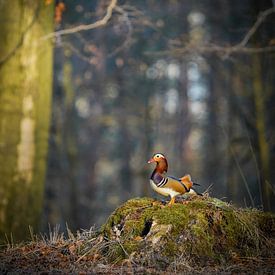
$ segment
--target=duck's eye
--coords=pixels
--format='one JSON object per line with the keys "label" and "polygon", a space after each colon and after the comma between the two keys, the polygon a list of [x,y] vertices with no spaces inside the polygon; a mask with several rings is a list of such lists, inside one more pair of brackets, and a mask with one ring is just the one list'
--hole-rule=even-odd
{"label": "duck's eye", "polygon": [[160,155],[156,155],[157,158],[160,158]]}

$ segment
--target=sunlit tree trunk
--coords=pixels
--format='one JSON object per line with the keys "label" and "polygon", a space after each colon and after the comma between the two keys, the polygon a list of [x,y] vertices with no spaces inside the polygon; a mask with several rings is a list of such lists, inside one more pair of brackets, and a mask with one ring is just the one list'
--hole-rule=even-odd
{"label": "sunlit tree trunk", "polygon": [[[151,96],[147,95],[150,93],[147,93],[144,97],[144,116],[143,123],[142,125],[144,130],[143,141],[143,159],[147,160],[147,158],[149,159],[150,154],[152,154],[153,141],[152,138],[152,120],[150,112],[149,97]],[[148,174],[150,175],[146,169],[143,169],[141,173],[141,179],[142,183],[141,194],[144,196],[149,196],[150,190],[150,185],[148,184],[148,180],[144,180],[148,178]]]}
{"label": "sunlit tree trunk", "polygon": [[30,0],[21,1],[14,0],[12,1],[1,1],[0,8],[1,27],[0,32],[1,41],[0,46],[0,234],[2,239],[5,233],[10,236],[11,232],[14,238],[24,238],[28,233],[28,224],[37,229],[41,211],[48,142],[48,131],[50,114],[52,77],[52,42],[40,39],[46,34],[53,31],[53,4],[46,5],[44,1]]}
{"label": "sunlit tree trunk", "polygon": [[267,141],[266,134],[266,124],[265,117],[266,113],[265,104],[265,99],[266,97],[261,78],[262,78],[261,65],[260,61],[259,56],[255,56],[253,60],[253,92],[255,108],[255,123],[257,134],[258,145],[259,155],[259,160],[261,171],[261,192],[263,202],[263,206],[265,210],[271,210],[271,188],[269,185],[271,184],[270,175],[270,150],[269,145]]}

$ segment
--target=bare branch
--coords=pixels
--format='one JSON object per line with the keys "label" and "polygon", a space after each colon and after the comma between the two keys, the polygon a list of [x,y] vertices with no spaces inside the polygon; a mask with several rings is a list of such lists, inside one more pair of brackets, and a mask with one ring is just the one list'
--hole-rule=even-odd
{"label": "bare branch", "polygon": [[238,46],[244,47],[255,33],[259,27],[263,22],[266,18],[267,16],[275,12],[275,7],[271,7],[273,8],[268,9],[261,13],[260,14],[257,20],[252,27],[244,37],[240,43],[239,42]]}
{"label": "bare branch", "polygon": [[115,9],[121,14],[124,21],[125,21],[128,28],[128,32],[127,33],[126,38],[122,44],[112,52],[109,55],[108,53],[108,58],[109,58],[115,55],[119,52],[123,50],[125,48],[131,43],[131,39],[133,32],[133,27],[129,18],[129,14],[124,9],[120,7],[116,7]]}
{"label": "bare branch", "polygon": [[241,42],[235,45],[227,46],[221,46],[213,44],[208,44],[198,45],[191,43],[186,44],[184,47],[179,47],[168,50],[156,52],[145,52],[146,55],[150,55],[161,56],[169,54],[177,57],[186,54],[191,54],[198,53],[196,54],[213,53],[219,53],[224,59],[229,57],[232,54],[242,53],[246,54],[250,54],[271,52],[275,52],[275,46],[255,47],[245,47],[251,38],[255,33],[259,27],[270,14],[275,13],[275,7],[268,9],[261,13],[256,21],[249,31],[246,34],[241,41]]}
{"label": "bare branch", "polygon": [[[126,48],[131,44],[132,40],[133,28],[132,23],[129,18],[129,16],[132,16],[132,11],[130,15],[129,12],[124,9],[124,6],[118,7],[120,6],[117,6],[113,9],[121,15],[121,19],[123,23],[127,26],[127,33],[125,38],[122,44],[116,48],[110,53],[107,56],[107,58],[113,57],[115,55]],[[73,52],[77,57],[84,61],[90,63],[88,64],[93,64],[93,59],[94,55],[90,56],[85,55],[77,48],[71,43],[60,39],[57,44],[56,46],[59,47],[67,48]],[[92,41],[87,41],[78,31],[76,34],[80,41],[85,45],[89,45]]]}
{"label": "bare branch", "polygon": [[[134,31],[132,22],[136,16],[140,17],[142,14],[140,11],[130,6],[124,5],[122,6],[115,6],[113,10],[117,12],[119,16],[119,21],[128,28],[124,39],[123,42],[107,55],[107,58],[110,58],[114,56],[129,46],[132,42],[132,36]],[[91,56],[85,55],[76,47],[71,43],[60,39],[56,45],[58,47],[62,47],[70,49],[77,57],[86,62],[90,64],[93,64],[93,59],[94,55]],[[77,32],[76,35],[79,39],[85,46],[90,44],[91,42],[92,41],[88,41],[80,34],[82,33]]]}
{"label": "bare branch", "polygon": [[225,47],[223,46],[213,45],[195,46],[189,44],[182,48],[176,48],[169,50],[154,52],[149,51],[145,52],[146,55],[163,56],[168,54],[176,57],[179,56],[186,54],[192,54],[196,53],[198,54],[213,53],[217,53],[221,54],[224,58],[226,58],[232,54],[241,53],[247,54],[251,54],[269,52],[275,52],[275,46],[270,46],[258,48],[245,47],[235,46],[231,46]]}
{"label": "bare branch", "polygon": [[92,64],[91,57],[88,57],[80,52],[76,47],[74,47],[72,43],[62,41],[62,42],[59,43],[58,47],[68,48],[70,50],[79,58],[84,61],[90,64]]}
{"label": "bare branch", "polygon": [[50,33],[47,35],[42,37],[43,41],[44,40],[55,37],[71,34],[78,32],[83,31],[89,30],[101,27],[107,24],[110,19],[112,15],[113,11],[117,4],[117,0],[111,0],[110,4],[108,5],[107,10],[105,16],[101,19],[93,23],[89,24],[84,24],[74,27],[67,29],[65,29]]}

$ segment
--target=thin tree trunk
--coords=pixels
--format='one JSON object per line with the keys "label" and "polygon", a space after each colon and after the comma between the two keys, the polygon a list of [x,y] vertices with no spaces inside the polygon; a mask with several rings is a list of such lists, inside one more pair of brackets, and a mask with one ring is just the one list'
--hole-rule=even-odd
{"label": "thin tree trunk", "polygon": [[269,162],[270,158],[269,151],[269,146],[266,137],[265,114],[265,91],[263,90],[263,86],[261,80],[262,75],[261,68],[261,64],[259,58],[259,56],[255,56],[253,62],[253,89],[254,93],[255,115],[255,119],[256,127],[258,138],[259,158],[261,170],[261,188],[263,203],[264,210],[271,210],[271,201],[270,194],[271,196],[271,191],[269,187],[270,181],[270,171]]}
{"label": "thin tree trunk", "polygon": [[188,162],[188,154],[187,141],[190,134],[191,126],[189,111],[188,97],[187,92],[187,71],[186,64],[181,64],[181,73],[179,83],[179,113],[177,117],[177,126],[176,131],[178,139],[174,148],[177,161],[176,163],[177,171],[180,171],[182,173],[190,173],[190,165]]}

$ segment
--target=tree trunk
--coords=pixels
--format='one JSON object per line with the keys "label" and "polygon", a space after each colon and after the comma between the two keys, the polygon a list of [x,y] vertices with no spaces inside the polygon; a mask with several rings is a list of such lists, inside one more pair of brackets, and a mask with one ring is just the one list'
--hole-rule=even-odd
{"label": "tree trunk", "polygon": [[1,39],[0,48],[0,239],[5,233],[19,239],[25,238],[28,233],[28,225],[38,228],[41,211],[48,142],[48,132],[50,116],[52,78],[52,46],[51,41],[42,40],[41,37],[48,33],[53,31],[53,4],[47,6],[44,1],[28,0],[21,1],[16,0],[12,1],[1,1],[0,8],[1,27],[0,32]]}
{"label": "tree trunk", "polygon": [[261,192],[264,210],[269,211],[271,210],[271,190],[270,186],[269,186],[271,182],[270,177],[270,168],[269,164],[270,156],[270,149],[267,141],[266,134],[266,127],[265,116],[266,112],[265,107],[265,99],[266,95],[263,87],[261,78],[262,76],[261,68],[261,64],[258,56],[255,56],[253,62],[253,84],[255,111],[255,121],[257,133],[259,153],[259,160],[261,171]]}

